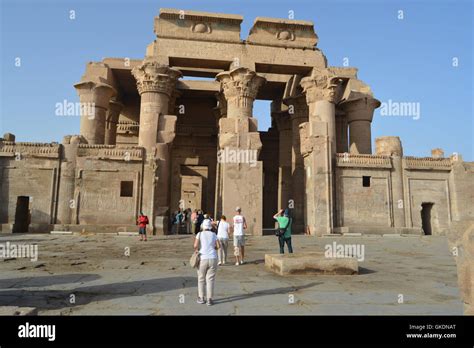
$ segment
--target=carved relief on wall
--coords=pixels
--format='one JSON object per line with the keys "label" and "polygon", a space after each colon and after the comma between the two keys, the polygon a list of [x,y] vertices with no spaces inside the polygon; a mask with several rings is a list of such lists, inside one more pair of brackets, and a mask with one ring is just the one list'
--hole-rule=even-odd
{"label": "carved relief on wall", "polygon": [[207,23],[199,22],[195,22],[197,23],[193,23],[191,27],[191,31],[194,33],[203,33],[210,34],[212,31],[211,25]]}
{"label": "carved relief on wall", "polygon": [[278,40],[289,41],[294,41],[295,39],[295,35],[293,31],[287,30],[281,30],[276,33],[276,37]]}

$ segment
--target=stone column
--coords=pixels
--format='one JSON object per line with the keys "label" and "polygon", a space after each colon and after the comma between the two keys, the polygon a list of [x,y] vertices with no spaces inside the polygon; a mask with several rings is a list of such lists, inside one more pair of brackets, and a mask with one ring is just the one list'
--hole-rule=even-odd
{"label": "stone column", "polygon": [[73,223],[72,215],[76,208],[78,202],[76,202],[74,198],[75,188],[75,176],[77,151],[79,144],[87,142],[84,137],[75,135],[73,136],[70,135],[63,138],[61,157],[60,178],[57,209],[56,224],[61,224],[65,225]]}
{"label": "stone column", "polygon": [[372,154],[371,143],[371,124],[373,117],[374,110],[380,106],[380,102],[376,99],[370,96],[368,96],[363,98],[345,102],[340,105],[346,114],[349,127],[349,147],[352,152],[363,154]]}
{"label": "stone column", "polygon": [[105,141],[106,115],[109,105],[110,98],[116,95],[115,89],[106,83],[89,81],[84,81],[74,85],[80,98],[81,108],[80,134],[85,138],[88,144],[104,144]]}
{"label": "stone column", "polygon": [[[215,204],[215,208],[214,212],[216,217],[223,215],[222,200],[222,190],[223,192],[222,183],[222,178],[223,174],[222,170],[221,161],[217,161],[216,168],[216,183],[215,198],[214,202]],[[217,93],[216,96],[217,104],[214,109],[214,114],[216,118],[216,127],[219,131],[219,124],[221,119],[226,117],[227,113],[227,101],[222,93]]]}
{"label": "stone column", "polygon": [[221,90],[227,102],[227,116],[219,120],[219,144],[218,161],[221,165],[222,183],[221,207],[224,215],[233,216],[237,206],[241,207],[243,215],[247,218],[248,229],[246,233],[257,235],[262,235],[263,195],[262,189],[263,183],[263,169],[262,162],[258,158],[262,145],[257,127],[257,120],[252,117],[253,103],[261,86],[265,83],[265,79],[259,76],[255,72],[243,67],[239,67],[219,74],[215,77],[221,83]]}
{"label": "stone column", "polygon": [[158,140],[159,122],[160,115],[167,115],[168,113],[170,99],[174,92],[177,80],[182,76],[180,71],[158,63],[152,60],[145,60],[143,64],[132,69],[132,73],[136,80],[139,93],[141,97],[140,112],[139,146],[143,146],[149,153],[154,148]]}
{"label": "stone column", "polygon": [[306,94],[306,98],[309,108],[309,122],[300,125],[301,149],[305,162],[306,188],[306,212],[307,224],[311,234],[319,236],[332,233],[335,219],[335,201],[334,174],[336,146],[336,134],[335,103],[338,98],[338,90],[341,80],[331,74],[325,69],[313,69],[312,75],[302,79],[301,84]]}
{"label": "stone column", "polygon": [[281,100],[272,101],[272,117],[276,124],[279,134],[279,152],[278,161],[279,165],[278,184],[278,205],[279,209],[288,207],[291,196],[292,180],[292,135],[291,120],[286,107],[284,111],[282,109]]}
{"label": "stone column", "polygon": [[408,205],[404,198],[403,169],[403,148],[399,137],[393,136],[377,137],[375,141],[376,147],[376,155],[390,156],[392,161],[391,180],[392,201],[393,213],[393,227],[400,228],[406,227],[405,207]]}
{"label": "stone column", "polygon": [[120,113],[124,105],[113,99],[109,103],[108,111],[106,117],[105,141],[105,144],[110,145],[116,145],[117,127]]}
{"label": "stone column", "polygon": [[336,152],[339,153],[344,153],[348,152],[348,126],[346,117],[344,113],[337,109],[336,110]]}
{"label": "stone column", "polygon": [[136,78],[138,91],[141,97],[139,136],[139,145],[145,148],[147,156],[147,163],[145,167],[143,206],[151,217],[152,231],[157,234],[164,234],[168,233],[170,194],[170,170],[171,166],[170,155],[171,145],[175,136],[175,130],[177,117],[173,115],[167,115],[169,109],[170,99],[174,93],[177,80],[181,75],[180,71],[161,64],[151,59],[145,59],[143,64],[132,69],[132,75]]}
{"label": "stone column", "polygon": [[292,166],[292,190],[290,195],[290,199],[293,203],[292,210],[292,216],[294,220],[292,230],[296,233],[304,233],[306,224],[304,211],[305,191],[305,177],[304,160],[300,148],[301,144],[300,139],[299,128],[302,123],[308,121],[308,107],[304,93],[300,95],[288,98],[284,100],[285,104],[288,105],[288,111],[291,121],[292,156],[291,158]]}

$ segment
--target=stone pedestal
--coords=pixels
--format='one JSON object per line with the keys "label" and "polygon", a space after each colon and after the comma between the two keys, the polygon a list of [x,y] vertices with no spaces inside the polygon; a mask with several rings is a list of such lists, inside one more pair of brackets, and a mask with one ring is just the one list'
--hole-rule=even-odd
{"label": "stone pedestal", "polygon": [[89,81],[84,81],[74,85],[80,98],[81,108],[80,134],[85,138],[88,144],[104,144],[105,142],[106,115],[109,106],[110,98],[117,94],[116,93],[115,89],[111,86],[105,83]]}
{"label": "stone pedestal", "polygon": [[218,159],[221,173],[220,204],[223,214],[232,217],[235,213],[235,209],[238,205],[242,210],[242,214],[246,217],[248,228],[246,232],[255,235],[262,235],[263,201],[263,169],[262,162],[258,158],[262,145],[257,128],[257,120],[252,117],[253,103],[257,95],[258,90],[266,80],[247,68],[240,67],[229,71],[218,74],[216,78],[221,84],[221,91],[227,102],[227,115],[219,120],[219,146]]}
{"label": "stone pedestal", "polygon": [[371,143],[371,124],[375,108],[380,107],[380,102],[372,97],[368,96],[363,98],[342,103],[341,107],[347,115],[347,120],[349,127],[349,147],[353,148],[354,146],[357,148],[357,152],[361,154],[372,154]]}
{"label": "stone pedestal", "polygon": [[359,273],[358,260],[353,257],[342,258],[330,257],[326,257],[324,252],[306,252],[308,253],[285,254],[265,254],[265,267],[269,270],[281,276],[285,276],[298,275],[302,276],[307,275],[355,275]]}
{"label": "stone pedestal", "polygon": [[137,82],[137,87],[141,97],[140,112],[139,145],[145,147],[147,159],[145,167],[145,175],[143,189],[143,211],[150,217],[151,225],[150,230],[157,234],[166,234],[169,230],[168,225],[170,194],[170,149],[175,136],[175,131],[177,116],[167,115],[170,103],[170,99],[174,93],[177,80],[181,75],[180,71],[161,64],[151,59],[145,59],[143,64],[132,69],[132,73]]}

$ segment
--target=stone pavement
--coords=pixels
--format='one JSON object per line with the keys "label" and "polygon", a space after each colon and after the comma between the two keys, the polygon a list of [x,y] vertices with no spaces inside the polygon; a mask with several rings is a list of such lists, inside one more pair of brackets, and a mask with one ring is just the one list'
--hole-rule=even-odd
{"label": "stone pavement", "polygon": [[220,314],[225,315],[276,315],[283,314],[309,315],[401,314],[414,315],[463,315],[463,307],[457,285],[456,265],[444,237],[433,236],[387,237],[375,236],[353,237],[327,237],[293,236],[294,251],[324,251],[327,243],[364,244],[366,258],[359,263],[360,275],[291,276],[282,277],[267,271],[264,266],[265,254],[278,252],[278,243],[274,236],[248,238],[246,264],[239,266],[231,264],[219,268],[217,276],[215,307],[196,304],[197,274],[188,264],[192,249],[192,236],[153,237],[147,242],[139,242],[136,236],[87,235],[69,236],[39,234],[1,235],[0,243],[38,243],[38,262],[18,258],[0,260],[0,306],[35,307],[40,315],[118,315],[122,314],[159,315]]}

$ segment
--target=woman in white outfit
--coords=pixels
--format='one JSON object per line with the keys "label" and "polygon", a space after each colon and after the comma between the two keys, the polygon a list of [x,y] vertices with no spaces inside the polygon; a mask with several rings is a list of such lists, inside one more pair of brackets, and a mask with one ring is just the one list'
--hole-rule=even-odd
{"label": "woman in white outfit", "polygon": [[[213,304],[213,296],[216,272],[217,270],[217,249],[219,245],[216,234],[212,230],[212,223],[208,220],[203,222],[202,227],[202,231],[197,234],[194,243],[194,249],[199,250],[200,258],[200,262],[198,270],[198,298],[197,303],[202,304],[206,303],[206,297],[207,297],[207,305],[210,306]],[[206,289],[206,296],[204,295]]]}
{"label": "woman in white outfit", "polygon": [[217,235],[218,240],[220,245],[220,247],[218,250],[218,265],[226,264],[227,260],[227,253],[229,238],[229,224],[226,220],[226,216],[222,215],[222,216],[218,224]]}

